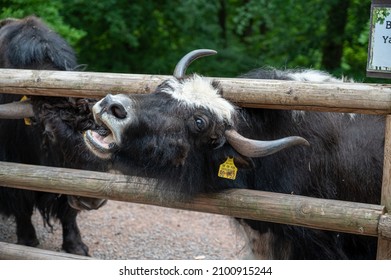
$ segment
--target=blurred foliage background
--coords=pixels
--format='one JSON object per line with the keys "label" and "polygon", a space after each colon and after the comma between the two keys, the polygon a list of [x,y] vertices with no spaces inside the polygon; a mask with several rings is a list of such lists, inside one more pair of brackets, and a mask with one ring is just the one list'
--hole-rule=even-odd
{"label": "blurred foliage background", "polygon": [[0,18],[13,17],[18,18],[33,14],[40,17],[50,26],[67,39],[77,52],[80,64],[88,64],[87,71],[160,74],[171,74],[177,61],[188,51],[199,48],[210,48],[218,51],[218,55],[200,60],[191,65],[190,73],[196,71],[204,75],[220,77],[233,77],[255,68],[271,66],[278,68],[311,68],[329,71],[335,75],[351,77],[358,81],[369,81],[365,76],[367,56],[370,12],[370,0],[185,0],[181,1],[175,0],[102,0],[98,1],[76,0],[0,0]]}

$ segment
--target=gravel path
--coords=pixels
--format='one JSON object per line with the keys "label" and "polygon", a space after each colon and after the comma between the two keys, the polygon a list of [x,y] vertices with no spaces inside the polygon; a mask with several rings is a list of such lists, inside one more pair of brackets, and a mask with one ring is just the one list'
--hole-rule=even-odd
{"label": "gravel path", "polygon": [[[149,259],[153,260],[172,259],[240,259],[248,254],[242,233],[230,217],[138,204],[114,201],[110,201],[100,210],[82,212],[77,219],[84,241],[89,247],[91,256],[98,259]],[[48,227],[44,227],[42,219],[36,212],[33,218],[40,244],[38,248],[56,251],[60,251],[62,239],[62,231],[59,223],[54,223],[54,229],[52,234]],[[15,226],[13,219],[7,219],[0,217],[0,241],[12,243],[16,243]]]}

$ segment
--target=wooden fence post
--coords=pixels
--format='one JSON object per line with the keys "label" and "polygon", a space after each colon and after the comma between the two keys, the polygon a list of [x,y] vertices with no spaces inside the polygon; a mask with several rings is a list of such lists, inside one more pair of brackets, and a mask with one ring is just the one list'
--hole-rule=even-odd
{"label": "wooden fence post", "polygon": [[[385,134],[384,155],[383,178],[381,200],[381,205],[384,205],[386,207],[386,211],[391,211],[391,115],[387,115],[386,120]],[[378,242],[377,255],[377,259],[391,259],[391,240],[383,238],[384,237],[379,236]]]}

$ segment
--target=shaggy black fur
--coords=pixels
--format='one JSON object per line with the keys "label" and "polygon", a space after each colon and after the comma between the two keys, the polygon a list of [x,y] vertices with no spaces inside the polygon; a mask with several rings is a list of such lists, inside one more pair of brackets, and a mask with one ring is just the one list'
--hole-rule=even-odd
{"label": "shaggy black fur", "polygon": [[[162,193],[169,195],[176,192],[175,198],[191,197],[196,194],[234,188],[245,188],[331,199],[335,199],[378,204],[380,199],[383,158],[384,132],[384,117],[380,116],[309,112],[296,112],[281,110],[251,109],[237,108],[233,124],[222,123],[207,108],[198,106],[185,106],[166,93],[174,89],[164,82],[152,95],[129,95],[132,106],[127,113],[132,116],[122,135],[121,144],[112,156],[114,167],[126,174],[158,178]],[[267,237],[269,250],[266,257],[280,259],[374,259],[376,255],[376,238],[325,231],[293,226],[247,220],[244,223],[256,230],[263,237]],[[269,140],[295,135],[305,137],[309,142],[311,147],[297,146],[263,158],[248,158],[239,154],[227,143],[221,145],[225,140],[223,132],[232,126],[244,136],[254,139]],[[229,180],[218,177],[219,166],[229,157],[233,157],[239,170],[236,180]],[[259,78],[292,79],[288,72],[269,70],[258,70],[242,77]],[[104,108],[110,108],[110,104],[101,103]],[[331,76],[323,74],[326,80]]]}
{"label": "shaggy black fur", "polygon": [[[81,99],[76,99],[40,97],[31,97],[36,115],[31,126],[26,126],[23,120],[0,120],[0,160],[5,161],[61,167],[88,168],[98,170],[105,169],[98,164],[83,146],[76,145],[75,141],[80,144],[81,132],[87,128],[91,128],[95,126],[91,118],[90,107],[93,101]],[[7,19],[0,22],[0,68],[7,68],[53,70],[74,70],[78,67],[74,51],[63,38],[51,30],[38,18],[32,16],[19,20]],[[62,247],[66,252],[83,255],[88,255],[88,248],[82,241],[76,218],[79,211],[71,208],[68,202],[68,196],[57,194],[0,187],[0,213],[15,217],[17,229],[17,243],[30,246],[35,246],[39,244],[34,227],[31,221],[31,217],[35,208],[39,210],[48,225],[51,226],[51,218],[59,219],[63,229],[63,242]],[[0,104],[21,100],[22,96],[7,94],[0,94]],[[73,132],[62,138],[56,138],[55,135],[59,129],[65,129]]]}

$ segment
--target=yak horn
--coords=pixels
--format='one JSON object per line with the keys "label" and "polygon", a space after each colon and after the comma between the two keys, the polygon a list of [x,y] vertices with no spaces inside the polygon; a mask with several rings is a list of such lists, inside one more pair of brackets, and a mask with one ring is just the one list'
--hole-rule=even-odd
{"label": "yak horn", "polygon": [[199,49],[191,52],[185,55],[177,64],[175,68],[173,76],[178,79],[180,79],[184,78],[187,67],[195,60],[201,57],[206,56],[213,55],[217,53],[217,51],[208,49]]}
{"label": "yak horn", "polygon": [[4,104],[0,104],[0,119],[20,119],[32,117],[34,116],[34,113],[32,104],[27,101],[18,101],[20,102],[15,102]]}
{"label": "yak horn", "polygon": [[270,141],[266,141],[254,140],[246,138],[241,135],[235,130],[232,129],[225,131],[225,135],[228,142],[236,151],[245,156],[250,157],[261,157],[265,156],[270,155],[279,151],[286,148],[297,145],[304,145],[309,146],[309,142],[305,139],[301,137],[297,136],[293,136],[275,140]]}

